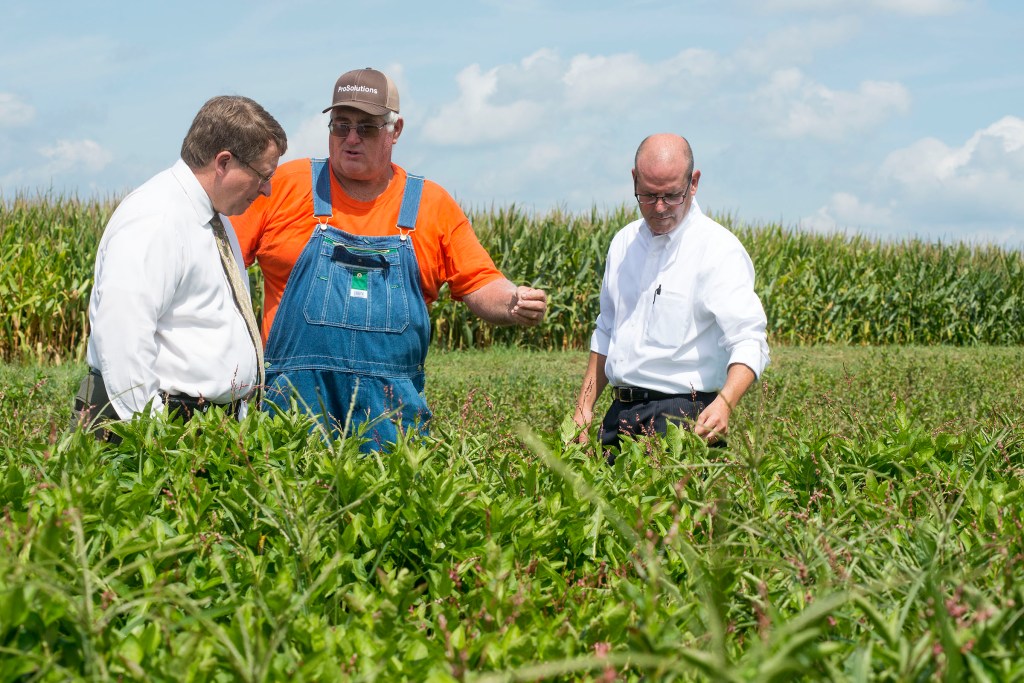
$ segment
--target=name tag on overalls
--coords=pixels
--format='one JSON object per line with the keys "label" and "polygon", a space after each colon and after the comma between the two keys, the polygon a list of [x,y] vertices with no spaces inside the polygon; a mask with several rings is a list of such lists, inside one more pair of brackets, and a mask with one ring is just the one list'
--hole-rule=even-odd
{"label": "name tag on overalls", "polygon": [[354,298],[367,298],[367,274],[364,272],[357,272],[353,274],[351,282],[350,296]]}
{"label": "name tag on overalls", "polygon": [[368,274],[367,269],[373,268],[382,270],[386,276],[389,269],[389,263],[385,257],[379,254],[366,254],[354,252],[348,249],[343,245],[335,245],[332,254],[331,261],[340,262],[350,270],[351,274],[350,297],[368,299]]}

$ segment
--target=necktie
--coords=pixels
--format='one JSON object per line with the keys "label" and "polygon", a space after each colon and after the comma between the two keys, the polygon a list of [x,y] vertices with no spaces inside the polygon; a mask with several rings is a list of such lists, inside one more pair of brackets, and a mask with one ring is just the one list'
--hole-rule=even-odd
{"label": "necktie", "polygon": [[241,312],[256,352],[257,366],[257,385],[254,393],[258,404],[265,379],[264,358],[262,342],[248,293],[242,281],[238,265],[233,256],[225,228],[217,212],[210,221],[215,236],[222,265],[230,283],[235,302]]}

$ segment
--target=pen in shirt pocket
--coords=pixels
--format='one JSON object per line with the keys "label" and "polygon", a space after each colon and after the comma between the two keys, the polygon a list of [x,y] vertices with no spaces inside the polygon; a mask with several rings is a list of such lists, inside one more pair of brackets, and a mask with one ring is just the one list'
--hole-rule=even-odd
{"label": "pen in shirt pocket", "polygon": [[652,305],[657,302],[656,301],[657,296],[661,294],[661,285],[659,284],[656,289],[654,293],[654,296],[652,300]]}

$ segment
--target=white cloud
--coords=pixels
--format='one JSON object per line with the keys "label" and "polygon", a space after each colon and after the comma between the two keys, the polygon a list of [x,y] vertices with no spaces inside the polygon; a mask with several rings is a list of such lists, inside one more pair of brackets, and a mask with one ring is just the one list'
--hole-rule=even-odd
{"label": "white cloud", "polygon": [[922,17],[947,15],[959,12],[978,4],[978,0],[758,0],[756,7],[762,11],[778,12],[795,11],[831,12],[840,11],[854,13],[863,13],[867,11],[874,11]]}
{"label": "white cloud", "polygon": [[[618,155],[609,147],[615,143],[609,140],[577,135],[563,137],[557,142],[525,142],[516,149],[516,164],[502,163],[503,155],[500,151],[482,149],[478,151],[458,150],[450,154],[474,167],[472,172],[450,188],[472,202],[481,201],[488,205],[495,202],[499,205],[515,204],[528,210],[567,206],[584,209],[601,202],[617,205],[630,197],[631,183],[629,170],[633,154]],[[586,173],[581,172],[581,160],[588,160]]]}
{"label": "white cloud", "polygon": [[800,220],[798,225],[803,229],[820,233],[849,232],[858,231],[865,228],[877,230],[881,227],[887,227],[893,225],[893,213],[891,208],[865,203],[850,193],[840,192],[832,195],[827,204],[819,209],[816,213]]}
{"label": "white cloud", "polygon": [[1020,191],[1024,183],[1024,120],[1009,115],[973,134],[961,147],[950,147],[933,138],[924,139],[906,148],[892,152],[883,162],[880,172],[881,179],[899,186],[910,199],[926,204],[947,204],[952,202],[974,204],[981,211],[1011,212],[1024,222],[1024,194]]}
{"label": "white cloud", "polygon": [[92,172],[100,171],[112,161],[113,155],[93,140],[59,140],[54,145],[42,148],[39,152],[50,161],[46,168],[51,174],[57,174],[69,171],[81,169]]}
{"label": "white cloud", "polygon": [[735,61],[743,72],[763,73],[798,65],[812,63],[817,55],[823,50],[836,48],[847,43],[862,30],[862,21],[851,17],[843,17],[836,20],[796,24],[770,34],[756,42],[738,50],[735,56]]}
{"label": "white cloud", "polygon": [[579,109],[599,107],[606,113],[641,109],[644,101],[672,101],[676,107],[683,108],[699,97],[702,87],[716,79],[725,67],[722,61],[715,53],[701,49],[687,49],[664,61],[647,63],[635,54],[626,53],[603,56],[578,55],[572,58],[562,80],[565,85],[565,102],[568,107]]}
{"label": "white cloud", "polygon": [[537,56],[531,56],[520,62],[521,67],[497,67],[484,72],[477,63],[462,70],[456,78],[460,93],[455,101],[442,106],[437,114],[423,125],[423,136],[426,141],[437,144],[461,145],[466,146],[499,141],[527,134],[545,114],[545,107],[541,102],[528,99],[520,99],[504,104],[495,103],[502,72],[509,72],[515,81],[520,71],[537,71]]}
{"label": "white cloud", "polygon": [[565,129],[562,119],[571,118],[575,127],[584,119],[596,116],[607,121],[610,114],[643,111],[637,102],[650,101],[670,102],[673,110],[684,110],[719,79],[726,66],[716,54],[707,50],[687,49],[666,60],[648,63],[630,52],[605,56],[578,55],[565,62],[553,50],[541,49],[515,64],[504,65],[484,71],[478,63],[461,70],[456,79],[460,93],[456,100],[444,105],[422,127],[423,138],[429,143],[465,146],[522,139],[534,135],[546,125],[548,130]]}
{"label": "white cloud", "polygon": [[44,161],[35,166],[25,165],[10,170],[0,178],[0,188],[10,188],[15,191],[33,186],[46,187],[63,187],[67,186],[94,187],[93,176],[108,166],[113,159],[112,153],[94,141],[87,140],[59,140],[53,144],[36,150]]}
{"label": "white cloud", "polygon": [[752,95],[751,110],[761,117],[769,131],[780,137],[789,138],[808,137],[835,141],[842,140],[851,134],[877,125],[893,115],[906,113],[910,106],[910,95],[904,86],[896,82],[862,81],[856,91],[833,90],[806,77],[799,69],[792,68],[776,71],[768,83]]}
{"label": "white cloud", "polygon": [[526,152],[520,165],[523,170],[529,173],[543,172],[557,164],[565,163],[569,158],[567,150],[557,144],[539,143],[530,147]]}
{"label": "white cloud", "polygon": [[953,14],[967,9],[973,4],[978,4],[969,0],[873,0],[867,4],[872,8],[887,12],[921,17],[928,16],[939,16]]}
{"label": "white cloud", "polygon": [[641,99],[646,92],[656,86],[661,77],[654,65],[648,65],[635,54],[622,54],[606,56],[592,56],[584,54],[573,57],[562,79],[566,87],[565,97],[570,106],[583,108],[591,106],[606,105],[610,102],[635,102]]}
{"label": "white cloud", "polygon": [[32,121],[35,117],[36,112],[35,108],[24,102],[16,95],[9,93],[4,93],[0,92],[0,127],[10,127],[24,125]]}
{"label": "white cloud", "polygon": [[288,131],[288,149],[281,161],[309,157],[326,157],[328,153],[328,115],[319,113],[302,121],[296,131]]}
{"label": "white cloud", "polygon": [[1017,246],[1024,245],[1024,194],[1019,190],[1024,184],[1024,119],[1009,115],[976,132],[960,146],[949,146],[937,139],[927,138],[891,153],[886,157],[870,185],[860,190],[861,195],[872,197],[868,201],[848,192],[836,193],[816,213],[801,220],[800,227],[821,232],[852,229],[881,234],[915,234],[945,239],[955,235],[957,239]]}

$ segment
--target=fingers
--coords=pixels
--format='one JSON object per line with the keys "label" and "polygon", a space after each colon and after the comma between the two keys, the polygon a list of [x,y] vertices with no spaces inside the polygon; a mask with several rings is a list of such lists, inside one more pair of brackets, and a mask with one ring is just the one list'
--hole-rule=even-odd
{"label": "fingers", "polygon": [[516,323],[524,325],[535,325],[540,323],[546,314],[547,296],[543,290],[520,286],[516,292],[516,299],[511,311],[513,317]]}
{"label": "fingers", "polygon": [[547,298],[546,293],[544,290],[521,286],[517,291],[520,301],[527,300],[544,302],[546,303]]}
{"label": "fingers", "polygon": [[724,438],[726,430],[698,424],[694,427],[694,433],[701,438],[708,444],[713,444]]}
{"label": "fingers", "polygon": [[728,417],[721,415],[718,411],[713,408],[713,404],[699,415],[694,426],[694,433],[710,444],[718,441],[725,436],[728,430]]}
{"label": "fingers", "polygon": [[589,439],[589,429],[593,420],[593,413],[591,409],[581,407],[577,406],[573,419],[576,426],[576,434],[573,440],[577,443],[582,444],[588,443]]}
{"label": "fingers", "polygon": [[710,431],[703,439],[709,444],[713,444],[719,441],[720,437],[720,432],[716,431]]}

